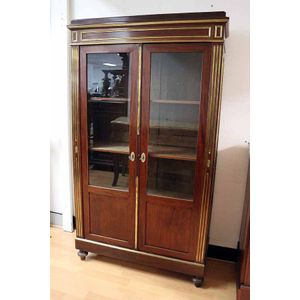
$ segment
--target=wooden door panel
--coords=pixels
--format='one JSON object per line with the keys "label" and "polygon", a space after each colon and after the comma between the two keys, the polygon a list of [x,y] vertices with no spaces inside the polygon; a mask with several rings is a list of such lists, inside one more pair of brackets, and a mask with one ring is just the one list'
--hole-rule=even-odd
{"label": "wooden door panel", "polygon": [[190,249],[189,249],[191,234],[191,226],[192,208],[177,208],[173,206],[156,204],[152,203],[146,203],[146,221],[145,228],[146,226],[145,239],[145,246],[152,246],[166,249],[174,251],[188,253]]}
{"label": "wooden door panel", "polygon": [[119,197],[117,198],[113,196],[105,196],[97,194],[89,193],[90,211],[90,233],[99,236],[99,238],[103,237],[126,241],[128,240],[129,228],[130,223],[129,216],[128,198],[126,194],[123,198]]}

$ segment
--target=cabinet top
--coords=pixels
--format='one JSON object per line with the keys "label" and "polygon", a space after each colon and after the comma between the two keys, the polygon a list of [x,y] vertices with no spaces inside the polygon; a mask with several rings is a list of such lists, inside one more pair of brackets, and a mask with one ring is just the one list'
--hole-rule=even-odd
{"label": "cabinet top", "polygon": [[147,22],[164,21],[187,20],[193,20],[191,19],[200,20],[210,20],[212,21],[216,19],[221,19],[226,22],[229,20],[224,11],[215,11],[213,12],[203,12],[181,13],[160,14],[146,15],[124,16],[111,17],[97,18],[83,19],[79,19],[71,20],[71,24],[68,26],[69,28],[87,25],[96,25],[106,23],[117,23],[121,24],[135,22]]}
{"label": "cabinet top", "polygon": [[[147,31],[155,32],[161,29],[168,38],[168,39],[181,40],[183,34],[187,36],[191,37],[190,41],[212,41],[219,42],[224,40],[228,35],[228,24],[229,19],[224,11],[217,11],[213,12],[203,12],[181,13],[146,15],[112,17],[85,19],[80,19],[72,20],[68,27],[74,34],[71,44],[84,44],[97,42],[99,43],[106,38],[119,38],[115,42],[121,41],[122,35],[117,33],[123,32],[123,37],[125,31],[132,32],[130,42],[138,41],[139,35],[152,41],[158,40],[160,38],[144,33]],[[103,35],[95,36],[95,30],[101,31]],[[141,38],[140,42],[144,42]],[[168,37],[173,35],[173,37]]]}

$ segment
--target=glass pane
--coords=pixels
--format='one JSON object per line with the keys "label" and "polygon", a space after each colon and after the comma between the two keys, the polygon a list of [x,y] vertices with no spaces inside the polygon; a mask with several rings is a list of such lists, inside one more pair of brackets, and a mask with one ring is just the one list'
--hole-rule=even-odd
{"label": "glass pane", "polygon": [[148,150],[149,157],[148,180],[147,185],[149,194],[186,199],[193,199],[195,169],[200,106],[201,84],[202,53],[153,53],[151,56],[151,78],[150,101],[150,134]]}
{"label": "glass pane", "polygon": [[90,185],[128,190],[128,172],[129,136],[130,99],[129,80],[129,53],[120,53],[102,54],[98,53],[96,54],[88,54],[87,60],[88,64],[87,76],[88,94],[88,115],[89,171],[89,183]]}

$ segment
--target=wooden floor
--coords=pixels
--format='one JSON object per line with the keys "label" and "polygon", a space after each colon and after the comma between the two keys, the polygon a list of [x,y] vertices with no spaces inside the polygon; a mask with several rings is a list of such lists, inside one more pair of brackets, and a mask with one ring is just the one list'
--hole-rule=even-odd
{"label": "wooden floor", "polygon": [[235,270],[235,265],[230,263],[214,260],[208,260],[206,275],[203,288],[196,288],[191,281],[191,277],[183,275],[127,263],[91,254],[90,253],[86,261],[81,261],[74,247],[74,233],[68,233],[58,228],[51,227],[51,300],[94,300],[98,299],[105,300],[121,299],[128,300],[139,300],[150,299],[159,300],[164,299],[177,300],[181,299],[196,300],[236,300]]}

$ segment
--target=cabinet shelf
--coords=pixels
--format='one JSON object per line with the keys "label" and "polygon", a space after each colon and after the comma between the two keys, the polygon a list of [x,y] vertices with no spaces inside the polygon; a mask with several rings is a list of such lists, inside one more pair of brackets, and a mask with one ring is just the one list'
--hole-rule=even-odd
{"label": "cabinet shelf", "polygon": [[195,105],[199,105],[200,103],[200,101],[186,100],[173,100],[161,99],[153,100],[155,99],[151,100],[151,102],[155,103],[168,104],[180,104]]}
{"label": "cabinet shelf", "polygon": [[[150,129],[158,129],[177,130],[178,130],[198,131],[198,124],[186,122],[167,121],[163,121],[151,120],[150,123]],[[129,122],[128,117],[118,117],[118,118],[110,122],[113,124],[127,125],[129,125]]]}
{"label": "cabinet shelf", "polygon": [[97,144],[94,146],[89,148],[89,150],[97,152],[107,152],[115,154],[129,154],[129,146],[125,144]]}
{"label": "cabinet shelf", "polygon": [[[148,149],[148,153],[149,157],[157,158],[172,159],[177,160],[192,161],[196,161],[196,152],[192,149],[184,147],[172,147],[168,146],[150,145]],[[124,154],[129,155],[129,146],[125,144],[100,144],[89,148],[90,151],[101,152],[116,154]]]}
{"label": "cabinet shelf", "polygon": [[166,197],[174,199],[174,198],[177,199],[183,200],[181,199],[193,201],[193,195],[182,193],[172,191],[156,189],[149,189],[148,187],[147,191],[147,194],[153,196],[151,195],[155,196]]}
{"label": "cabinet shelf", "polygon": [[100,102],[102,103],[109,102],[109,103],[114,102],[116,103],[123,102],[121,103],[125,102],[129,102],[131,100],[128,98],[116,98],[100,97],[90,97],[88,100],[88,102],[96,102],[94,103]]}

